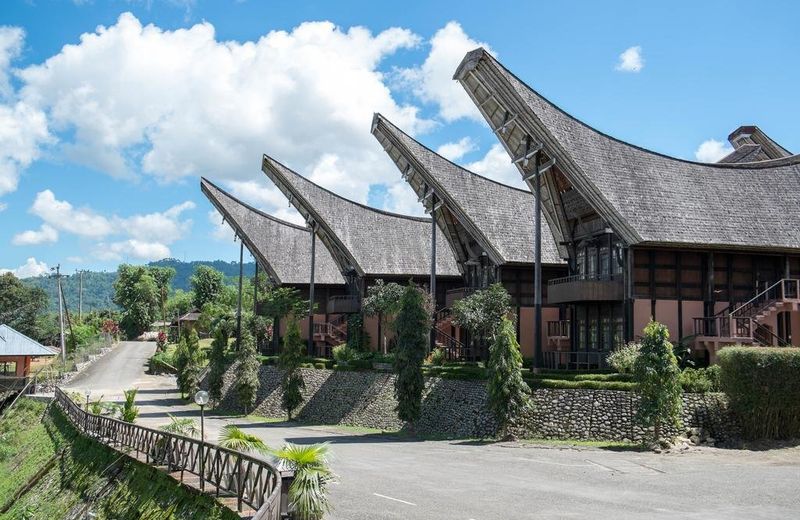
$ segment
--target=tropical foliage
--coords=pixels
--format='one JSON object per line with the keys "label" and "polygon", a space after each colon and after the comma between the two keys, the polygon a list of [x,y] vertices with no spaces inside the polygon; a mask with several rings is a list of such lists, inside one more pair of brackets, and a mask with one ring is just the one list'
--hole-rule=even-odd
{"label": "tropical foliage", "polygon": [[199,378],[203,359],[203,355],[200,349],[198,333],[193,329],[188,334],[184,334],[177,346],[174,356],[174,364],[177,375],[177,384],[182,396],[193,395],[199,388]]}
{"label": "tropical foliage", "polygon": [[235,385],[236,393],[240,405],[246,413],[254,407],[258,391],[260,386],[259,373],[260,364],[255,346],[255,342],[253,337],[247,329],[242,330],[241,344],[237,354],[239,363],[236,370],[236,381]]}
{"label": "tropical foliage", "polygon": [[121,411],[121,420],[130,423],[134,423],[140,412],[139,407],[135,405],[136,396],[138,392],[137,388],[127,390],[123,391],[124,396],[124,400]]}
{"label": "tropical foliage", "polygon": [[222,294],[224,286],[224,275],[215,269],[206,265],[198,265],[190,280],[192,289],[194,295],[193,300],[194,307],[201,310],[205,304],[213,302]]}
{"label": "tropical foliage", "polygon": [[55,321],[46,314],[48,307],[48,295],[42,288],[28,286],[23,283],[11,273],[0,274],[0,323],[4,323],[12,327],[16,330],[38,341],[48,344],[56,344],[52,340],[58,335],[55,326]]}
{"label": "tropical foliage", "polygon": [[200,435],[200,429],[194,419],[187,417],[176,417],[168,413],[168,415],[170,422],[159,427],[163,431],[185,436],[196,437]]}
{"label": "tropical foliage", "polygon": [[215,332],[211,347],[209,359],[208,392],[213,403],[218,403],[222,396],[223,380],[225,369],[225,352],[228,340],[227,336],[222,328],[218,328]]}
{"label": "tropical foliage", "polygon": [[370,286],[367,290],[367,294],[363,301],[362,306],[363,311],[366,316],[378,316],[379,322],[381,328],[380,347],[382,352],[387,352],[386,336],[387,328],[394,318],[399,309],[400,303],[404,288],[395,282],[385,283],[382,279],[378,279],[374,285]]}
{"label": "tropical foliage", "polygon": [[396,409],[401,420],[409,422],[412,430],[414,424],[420,416],[422,395],[424,388],[424,378],[422,372],[422,366],[428,350],[430,326],[430,315],[425,308],[423,295],[418,287],[411,284],[404,288],[400,304],[400,308],[394,324],[396,335],[395,360],[394,365],[397,376],[395,382],[395,395],[398,404]]}
{"label": "tropical foliage", "polygon": [[662,437],[663,427],[667,425],[679,427],[682,408],[682,388],[680,382],[680,370],[670,342],[667,327],[652,320],[645,329],[639,354],[634,364],[633,374],[638,386],[640,401],[636,419],[644,426],[653,428],[654,441],[659,442]]}
{"label": "tropical foliage", "polygon": [[219,435],[218,443],[221,447],[242,452],[249,452],[265,454],[270,453],[270,449],[259,437],[245,432],[236,426],[230,424],[223,427]]}
{"label": "tropical foliage", "polygon": [[503,317],[499,328],[490,347],[488,364],[487,368],[489,377],[487,388],[489,406],[499,423],[499,430],[501,437],[508,437],[510,433],[509,428],[514,418],[531,406],[531,390],[522,378],[522,358],[513,323],[508,319]]}
{"label": "tropical foliage", "polygon": [[300,445],[287,443],[279,450],[274,451],[273,455],[295,472],[294,479],[289,489],[289,497],[290,508],[294,510],[294,517],[300,520],[319,520],[332,509],[328,496],[328,487],[334,481],[335,476],[329,466],[329,457],[330,449],[328,443],[307,445]]}
{"label": "tropical foliage", "polygon": [[630,342],[626,344],[617,346],[607,357],[607,361],[611,367],[615,369],[618,372],[624,374],[632,374],[636,360],[639,356],[641,349],[640,343]]}
{"label": "tropical foliage", "polygon": [[454,303],[452,307],[453,322],[457,325],[480,337],[491,338],[500,326],[503,318],[509,313],[511,298],[501,283],[495,283],[486,289],[477,291],[469,296]]}
{"label": "tropical foliage", "polygon": [[279,366],[283,373],[281,382],[282,394],[282,406],[287,412],[290,421],[292,417],[292,412],[303,402],[302,390],[306,387],[300,367],[304,358],[303,346],[300,335],[299,325],[295,319],[290,319],[284,338],[283,347],[279,359]]}
{"label": "tropical foliage", "polygon": [[135,338],[148,329],[157,315],[158,304],[159,300],[158,289],[155,280],[147,267],[122,264],[118,270],[118,277],[114,285],[115,292],[114,301],[122,310],[122,317],[120,326],[129,338]]}

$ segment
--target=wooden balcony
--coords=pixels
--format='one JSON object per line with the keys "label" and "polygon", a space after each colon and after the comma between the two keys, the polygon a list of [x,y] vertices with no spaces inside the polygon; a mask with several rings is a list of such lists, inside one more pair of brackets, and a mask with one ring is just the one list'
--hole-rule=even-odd
{"label": "wooden balcony", "polygon": [[358,295],[337,295],[329,298],[327,304],[327,314],[349,314],[358,313],[361,308],[361,297]]}
{"label": "wooden balcony", "polygon": [[622,300],[624,296],[622,276],[598,275],[591,276],[581,275],[575,275],[566,277],[549,280],[547,290],[547,303],[551,304],[568,303],[587,301],[617,301]]}
{"label": "wooden balcony", "polygon": [[548,338],[553,339],[569,339],[570,335],[570,320],[561,320],[557,321],[547,321],[547,330]]}

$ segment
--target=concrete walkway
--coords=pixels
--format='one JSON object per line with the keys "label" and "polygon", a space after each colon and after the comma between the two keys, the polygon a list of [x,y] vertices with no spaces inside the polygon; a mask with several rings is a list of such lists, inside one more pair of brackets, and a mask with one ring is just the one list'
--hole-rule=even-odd
{"label": "concrete walkway", "polygon": [[[223,425],[232,423],[262,438],[268,445],[278,446],[287,441],[298,443],[331,442],[334,458],[332,465],[340,480],[331,490],[335,511],[327,518],[343,520],[403,519],[506,520],[510,519],[585,518],[633,519],[638,518],[756,519],[800,517],[800,448],[758,452],[709,448],[681,454],[658,454],[607,450],[539,447],[521,443],[485,443],[469,441],[412,441],[332,426],[302,426],[294,424],[255,422],[235,417],[215,416],[212,411],[206,419],[206,438],[214,441]],[[139,387],[140,425],[157,426],[168,422],[167,414],[199,417],[199,409],[180,400],[175,391],[174,377],[144,375],[143,361],[155,347],[151,343],[122,344],[69,386],[78,391],[89,389],[96,398],[103,393],[106,399],[121,399],[122,390],[135,386]]]}

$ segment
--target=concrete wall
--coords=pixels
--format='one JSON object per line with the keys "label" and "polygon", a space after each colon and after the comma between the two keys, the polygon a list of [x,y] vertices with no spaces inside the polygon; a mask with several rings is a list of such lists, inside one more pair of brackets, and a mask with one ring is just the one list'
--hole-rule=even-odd
{"label": "concrete wall", "polygon": [[[534,392],[534,410],[518,419],[516,429],[519,436],[533,438],[559,438],[639,441],[645,433],[633,420],[639,400],[635,393],[603,390],[558,390],[542,389]],[[305,382],[304,403],[296,413],[300,420],[318,424],[342,424],[398,431],[404,426],[395,413],[394,375],[370,371],[360,372],[302,369]],[[486,405],[485,382],[427,378],[421,418],[416,426],[419,433],[456,437],[489,437],[496,433],[497,425]],[[717,440],[724,441],[736,436],[736,428],[727,411],[727,402],[722,394],[684,394],[684,426],[704,428]],[[256,414],[271,417],[283,417],[286,413],[281,409],[280,370],[264,366],[260,370],[261,386],[257,397]],[[231,384],[235,379],[235,365],[227,373],[221,410],[240,412]]]}

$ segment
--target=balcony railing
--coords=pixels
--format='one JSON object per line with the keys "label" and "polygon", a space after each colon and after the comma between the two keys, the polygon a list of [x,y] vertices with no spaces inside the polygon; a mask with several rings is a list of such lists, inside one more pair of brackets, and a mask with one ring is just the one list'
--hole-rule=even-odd
{"label": "balcony railing", "polygon": [[327,306],[327,310],[328,314],[347,314],[358,313],[361,308],[361,297],[358,295],[338,295],[336,296],[332,296],[328,299]]}
{"label": "balcony railing", "polygon": [[733,318],[729,316],[716,316],[710,317],[693,318],[694,326],[694,334],[701,337],[714,337],[738,340],[745,340],[752,341],[753,337],[753,322],[751,318]]}
{"label": "balcony railing", "polygon": [[548,281],[547,295],[548,303],[565,303],[581,301],[611,301],[624,299],[622,274],[596,274],[592,275],[578,274]]}
{"label": "balcony railing", "polygon": [[560,320],[558,321],[547,321],[547,331],[548,337],[552,339],[561,338],[570,338],[570,320]]}
{"label": "balcony railing", "polygon": [[593,351],[564,352],[552,351],[544,351],[544,365],[546,369],[555,370],[591,370],[604,369],[608,368],[608,364],[606,360],[609,352]]}

